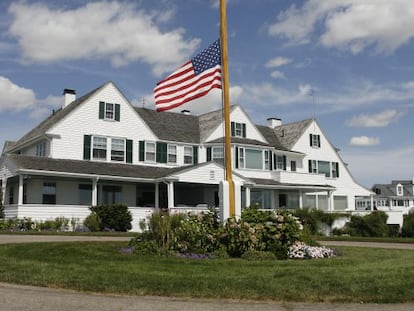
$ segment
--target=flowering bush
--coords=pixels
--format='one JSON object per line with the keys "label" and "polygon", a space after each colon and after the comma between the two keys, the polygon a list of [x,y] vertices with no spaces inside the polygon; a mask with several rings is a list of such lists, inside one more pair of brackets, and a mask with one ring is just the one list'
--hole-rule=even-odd
{"label": "flowering bush", "polygon": [[288,254],[288,258],[293,259],[309,259],[324,258],[328,258],[337,256],[337,252],[335,250],[328,248],[325,247],[309,246],[301,242],[297,242],[289,248]]}

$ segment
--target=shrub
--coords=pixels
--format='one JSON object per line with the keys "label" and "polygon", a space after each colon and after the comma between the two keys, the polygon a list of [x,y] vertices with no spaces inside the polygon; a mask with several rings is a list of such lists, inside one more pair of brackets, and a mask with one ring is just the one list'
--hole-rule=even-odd
{"label": "shrub", "polygon": [[104,230],[112,230],[124,232],[130,230],[132,227],[131,223],[132,219],[132,216],[126,205],[120,204],[111,204],[107,205],[92,206],[90,209],[92,213],[96,213],[99,217],[100,221],[99,229],[103,231]]}
{"label": "shrub", "polygon": [[1,187],[0,189],[0,218],[4,218],[5,217],[4,212],[4,208],[2,194]]}
{"label": "shrub", "polygon": [[91,212],[85,219],[83,223],[85,227],[89,229],[92,232],[96,232],[101,230],[101,226],[102,226],[100,217],[98,215],[96,212]]}
{"label": "shrub", "polygon": [[404,215],[403,221],[402,232],[402,236],[407,237],[414,237],[414,213],[409,213],[408,215]]}
{"label": "shrub", "polygon": [[350,221],[346,224],[345,228],[345,232],[349,233],[352,236],[375,237],[387,237],[389,234],[389,229],[386,222],[388,217],[386,213],[382,211],[375,211],[365,216],[351,216]]}

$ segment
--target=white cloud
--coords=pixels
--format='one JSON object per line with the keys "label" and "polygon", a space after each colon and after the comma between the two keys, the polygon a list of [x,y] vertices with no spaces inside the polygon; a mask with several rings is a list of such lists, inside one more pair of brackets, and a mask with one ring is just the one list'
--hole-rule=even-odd
{"label": "white cloud", "polygon": [[141,61],[151,65],[154,74],[159,75],[173,70],[192,54],[199,45],[200,39],[184,39],[184,29],[176,28],[164,33],[156,26],[156,22],[164,22],[171,17],[172,12],[147,12],[139,9],[131,3],[114,1],[110,2],[90,2],[81,7],[67,10],[50,8],[43,4],[29,4],[22,2],[12,3],[9,8],[9,12],[12,16],[13,20],[8,33],[15,37],[21,50],[23,59],[28,62],[51,63],[66,60],[110,58],[113,66],[123,66],[132,62]]}
{"label": "white cloud", "polygon": [[272,78],[277,79],[284,79],[285,77],[284,73],[280,71],[276,70],[277,71],[273,71],[270,75]]}
{"label": "white cloud", "polygon": [[265,66],[267,68],[273,68],[282,66],[288,64],[292,62],[292,59],[284,57],[275,57],[267,62]]}
{"label": "white cloud", "polygon": [[17,85],[8,79],[4,77],[0,76],[0,112],[7,111],[19,111],[33,107],[35,103],[36,99],[35,95],[33,91]]}
{"label": "white cloud", "polygon": [[355,146],[372,146],[377,145],[380,143],[379,138],[374,137],[360,136],[358,137],[352,137],[350,141],[350,145]]}
{"label": "white cloud", "polygon": [[382,112],[375,114],[367,115],[369,114],[363,114],[356,116],[351,119],[346,121],[346,125],[353,127],[387,127],[391,122],[395,121],[403,114],[394,109],[389,109]]}
{"label": "white cloud", "polygon": [[335,47],[348,50],[352,53],[358,53],[370,46],[375,46],[380,53],[390,53],[409,41],[414,35],[414,10],[412,10],[412,0],[310,0],[298,9],[294,4],[287,10],[279,14],[277,22],[269,26],[268,31],[269,35],[286,37],[291,44],[300,44],[309,43],[316,34],[317,26],[323,25],[323,29],[319,39],[320,43],[327,47]]}

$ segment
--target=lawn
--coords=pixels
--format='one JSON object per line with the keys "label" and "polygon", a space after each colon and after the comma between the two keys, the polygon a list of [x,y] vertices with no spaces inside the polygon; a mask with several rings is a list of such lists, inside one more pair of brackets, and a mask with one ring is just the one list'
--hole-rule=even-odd
{"label": "lawn", "polygon": [[397,303],[414,301],[414,252],[409,250],[395,250],[363,248],[337,248],[341,253],[340,257],[330,259],[273,261],[249,261],[237,259],[188,259],[124,254],[119,251],[126,243],[86,243],[45,243],[0,245],[0,281],[4,282],[73,289],[91,292],[188,297],[250,299],[259,300],[268,299],[278,301],[318,302]]}

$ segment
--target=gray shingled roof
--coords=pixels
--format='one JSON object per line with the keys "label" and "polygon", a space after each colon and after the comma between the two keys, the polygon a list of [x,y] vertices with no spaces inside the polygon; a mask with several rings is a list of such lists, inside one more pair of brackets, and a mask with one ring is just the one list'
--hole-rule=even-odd
{"label": "gray shingled roof", "polygon": [[376,184],[372,187],[372,191],[376,192],[375,190],[377,189],[381,192],[375,196],[380,197],[388,197],[397,196],[396,192],[396,188],[397,184],[401,184],[403,187],[403,196],[413,196],[414,194],[413,193],[414,189],[413,188],[413,184],[412,180],[394,180],[389,184]]}
{"label": "gray shingled roof", "polygon": [[2,154],[8,152],[8,150],[9,150],[17,143],[14,141],[10,141],[6,140],[4,143],[3,150],[2,149]]}
{"label": "gray shingled roof", "polygon": [[143,108],[134,107],[137,112],[152,130],[159,139],[167,141],[173,141],[199,144],[200,140],[199,122],[197,116],[188,115],[180,113],[166,112],[157,112],[154,110]]}
{"label": "gray shingled roof", "polygon": [[306,119],[306,120],[290,123],[279,126],[277,126],[274,130],[279,141],[282,146],[288,150],[291,150],[293,146],[297,141],[301,137],[308,126],[312,123],[313,119]]}
{"label": "gray shingled roof", "polygon": [[45,157],[39,157],[19,155],[13,155],[8,155],[7,159],[11,160],[19,169],[34,170],[60,173],[68,172],[80,174],[101,175],[138,178],[143,178],[154,179],[164,177],[178,171],[170,168],[125,164],[79,160],[54,159]]}
{"label": "gray shingled roof", "polygon": [[[238,137],[231,137],[231,143],[240,144],[252,145],[269,146],[269,147],[272,146],[268,144],[257,140],[244,138]],[[205,142],[206,143],[213,143],[215,144],[224,142],[224,137],[222,137],[220,138]]]}
{"label": "gray shingled roof", "polygon": [[268,126],[258,125],[256,125],[257,129],[261,132],[264,137],[269,143],[270,145],[278,150],[282,150],[287,151],[289,150],[284,146],[281,143],[277,136],[276,131]]}
{"label": "gray shingled roof", "polygon": [[68,106],[63,109],[61,108],[55,111],[38,125],[22,137],[13,145],[13,149],[19,148],[27,142],[38,137],[40,137],[46,133],[48,129],[49,129],[55,124],[61,120],[82,103],[89,98],[99,90],[111,82],[108,82],[103,85],[95,89],[81,97],[72,102]]}

